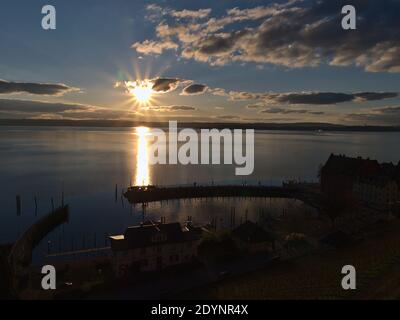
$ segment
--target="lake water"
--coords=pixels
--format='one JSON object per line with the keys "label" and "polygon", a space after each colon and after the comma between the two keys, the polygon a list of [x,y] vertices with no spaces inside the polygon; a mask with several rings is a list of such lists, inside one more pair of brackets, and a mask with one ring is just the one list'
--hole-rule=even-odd
{"label": "lake water", "polygon": [[[126,200],[122,202],[120,196],[115,202],[115,185],[118,184],[118,194],[131,183],[136,184],[148,183],[160,185],[228,183],[261,183],[279,186],[283,180],[295,179],[317,181],[318,166],[325,162],[331,153],[341,153],[350,156],[361,156],[388,162],[398,162],[400,158],[400,133],[327,132],[281,131],[257,131],[255,135],[255,169],[252,175],[245,177],[235,176],[234,165],[175,165],[151,166],[146,163],[146,138],[134,128],[84,128],[62,127],[0,127],[0,202],[1,206],[0,223],[0,243],[13,241],[30,225],[42,215],[50,211],[52,196],[56,206],[60,204],[63,189],[66,201],[70,206],[70,222],[49,235],[53,249],[69,250],[74,240],[74,247],[104,245],[104,234],[122,233],[127,226],[138,223],[142,218],[141,206],[131,207]],[[265,207],[265,199],[251,200],[240,199],[175,201],[150,204],[145,214],[149,218],[157,219],[164,215],[168,221],[184,221],[189,214],[196,222],[207,223],[213,215],[218,217],[222,226],[227,221],[234,206],[238,218],[248,212],[249,217],[255,217],[261,208]],[[269,203],[269,210],[279,212],[287,203],[277,199]],[[22,200],[22,213],[18,217],[16,213],[16,195],[20,195]],[[35,217],[34,196],[38,200],[38,213]]]}

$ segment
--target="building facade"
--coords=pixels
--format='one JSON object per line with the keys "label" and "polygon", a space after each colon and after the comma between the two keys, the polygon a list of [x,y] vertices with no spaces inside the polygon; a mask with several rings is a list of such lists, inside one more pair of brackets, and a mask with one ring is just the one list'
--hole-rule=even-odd
{"label": "building facade", "polygon": [[112,262],[115,275],[119,278],[131,275],[137,272],[148,272],[160,270],[173,266],[190,262],[197,258],[197,248],[201,238],[201,229],[193,226],[189,223],[182,227],[179,223],[165,223],[148,221],[138,226],[129,227],[123,235],[110,236],[112,255]]}
{"label": "building facade", "polygon": [[326,164],[322,167],[320,175],[321,181],[321,189],[326,198],[332,201],[336,201],[357,202],[371,207],[375,209],[388,211],[397,206],[400,199],[400,164],[385,163],[381,164],[374,160],[358,158],[352,158],[341,155],[337,155],[331,154]]}
{"label": "building facade", "polygon": [[381,177],[373,177],[363,178],[361,177],[354,182],[353,191],[359,201],[373,208],[386,211],[391,209],[400,199],[400,191],[398,182],[394,180],[387,177]]}

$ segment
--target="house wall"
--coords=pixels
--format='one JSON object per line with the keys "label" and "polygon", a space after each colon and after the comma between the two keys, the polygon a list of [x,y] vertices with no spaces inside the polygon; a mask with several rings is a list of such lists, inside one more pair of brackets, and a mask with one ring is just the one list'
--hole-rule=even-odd
{"label": "house wall", "polygon": [[390,204],[396,202],[400,200],[400,190],[397,183],[395,181],[391,181],[383,185],[381,184],[369,183],[361,181],[357,181],[354,185],[353,191],[357,198],[361,201],[368,205],[377,209],[383,210],[387,210],[390,208]]}
{"label": "house wall", "polygon": [[329,199],[333,200],[347,198],[351,197],[353,186],[353,179],[344,175],[338,175],[326,173],[325,171],[322,171],[321,178],[321,190]]}
{"label": "house wall", "polygon": [[133,272],[134,270],[146,272],[159,270],[168,267],[192,261],[197,255],[197,248],[200,240],[192,241],[180,243],[169,243],[165,244],[159,243],[152,246],[130,250],[122,251],[113,251],[113,265],[114,271],[117,277],[123,277],[129,272]]}

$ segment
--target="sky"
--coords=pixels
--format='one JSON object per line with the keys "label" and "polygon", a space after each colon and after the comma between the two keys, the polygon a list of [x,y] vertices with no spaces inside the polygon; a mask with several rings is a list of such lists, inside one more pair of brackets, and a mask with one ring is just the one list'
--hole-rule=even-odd
{"label": "sky", "polygon": [[[195,1],[63,0],[2,0],[0,6],[0,119],[95,119],[149,121],[258,122],[272,123],[315,122],[364,125],[400,125],[400,2],[396,0],[337,0],[227,1]],[[356,9],[356,30],[344,30],[341,25],[343,5],[352,4]],[[49,4],[56,8],[56,30],[42,29],[42,7]]]}

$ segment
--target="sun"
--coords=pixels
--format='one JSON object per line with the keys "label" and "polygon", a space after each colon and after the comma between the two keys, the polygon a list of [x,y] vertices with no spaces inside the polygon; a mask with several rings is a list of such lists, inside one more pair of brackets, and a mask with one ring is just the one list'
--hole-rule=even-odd
{"label": "sun", "polygon": [[150,102],[153,94],[152,85],[153,84],[149,81],[134,81],[129,84],[129,91],[130,93],[138,103],[142,104],[146,104]]}
{"label": "sun", "polygon": [[146,86],[136,86],[132,91],[132,93],[137,101],[141,103],[148,103],[152,95],[152,89]]}

